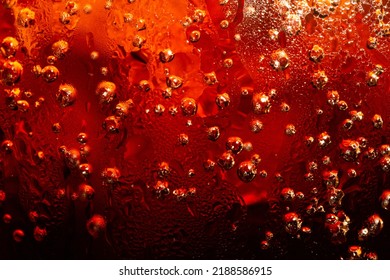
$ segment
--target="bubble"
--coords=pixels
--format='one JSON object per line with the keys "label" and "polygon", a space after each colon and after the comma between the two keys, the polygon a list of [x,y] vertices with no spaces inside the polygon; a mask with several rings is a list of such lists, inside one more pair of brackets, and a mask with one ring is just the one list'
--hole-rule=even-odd
{"label": "bubble", "polygon": [[285,229],[287,233],[293,235],[297,234],[299,230],[300,230],[302,225],[302,221],[298,214],[294,212],[290,212],[284,215],[284,217]]}
{"label": "bubble", "polygon": [[6,198],[6,193],[2,190],[0,190],[0,207],[1,205],[5,200]]}
{"label": "bubble", "polygon": [[10,61],[6,60],[3,64],[0,70],[1,76],[3,83],[9,86],[11,86],[20,81],[20,79],[23,73],[23,68],[21,64],[17,61]]}
{"label": "bubble", "polygon": [[336,170],[333,170],[329,171],[324,171],[323,174],[323,180],[327,188],[334,188],[338,187],[339,183],[338,171]]}
{"label": "bubble", "polygon": [[360,146],[360,147],[365,148],[367,147],[368,141],[366,138],[362,137],[358,137],[357,140]]}
{"label": "bubble", "polygon": [[338,104],[339,100],[339,95],[337,91],[328,91],[327,96],[327,101],[329,105],[334,106],[337,104]]}
{"label": "bubble", "polygon": [[314,45],[310,51],[309,50],[309,54],[310,60],[311,60],[316,63],[318,63],[322,61],[325,56],[324,50],[319,46],[318,45]]}
{"label": "bubble", "polygon": [[346,236],[349,230],[350,219],[349,218],[343,211],[339,211],[336,215],[332,213],[327,214],[325,218],[325,228],[328,232],[330,234],[331,242],[334,244],[342,244],[346,242]]}
{"label": "bubble", "polygon": [[325,71],[319,70],[318,70],[313,74],[312,79],[312,83],[315,88],[320,90],[324,88],[328,81],[328,77],[326,76]]}
{"label": "bubble", "polygon": [[243,145],[244,146],[241,138],[237,137],[229,137],[227,140],[226,145],[226,149],[231,151],[231,152],[235,154],[239,154],[243,149]]}
{"label": "bubble", "polygon": [[28,102],[29,101],[23,100],[18,100],[16,103],[17,109],[21,112],[27,112],[29,110],[30,106]]}
{"label": "bubble", "polygon": [[261,240],[260,247],[262,250],[268,250],[270,248],[270,244],[267,240],[263,240],[262,242]]}
{"label": "bubble", "polygon": [[250,122],[250,128],[251,132],[255,133],[259,133],[262,129],[263,131],[263,124],[260,120],[256,119],[255,119]]}
{"label": "bubble", "polygon": [[141,80],[139,83],[139,84],[138,88],[143,91],[146,92],[148,92],[150,89],[150,85],[148,81],[146,80]]}
{"label": "bubble", "polygon": [[220,131],[219,127],[215,126],[211,127],[210,126],[207,130],[208,139],[212,141],[216,141],[220,136]]}
{"label": "bubble", "polygon": [[146,24],[145,19],[140,18],[140,20],[139,18],[135,24],[135,27],[137,31],[141,31],[146,29]]}
{"label": "bubble", "polygon": [[6,153],[9,154],[13,152],[14,150],[14,143],[10,140],[4,140],[1,144],[1,150]]}
{"label": "bubble", "polygon": [[311,146],[312,143],[314,143],[314,137],[310,136],[305,136],[304,142],[306,146],[309,146],[307,147]]}
{"label": "bubble", "polygon": [[375,71],[370,71],[367,73],[367,77],[366,79],[367,85],[373,87],[371,86],[376,86],[378,82],[379,78],[378,72],[377,74]]}
{"label": "bubble", "polygon": [[192,98],[186,97],[181,100],[181,109],[184,116],[193,116],[196,114],[197,110],[197,106],[196,101]]}
{"label": "bubble", "polygon": [[162,91],[162,96],[164,99],[168,99],[172,97],[172,89],[170,88],[168,88]]}
{"label": "bubble", "polygon": [[251,161],[257,166],[261,161],[260,155],[256,154],[253,154],[251,158]]}
{"label": "bubble", "polygon": [[101,127],[109,133],[111,133],[115,134],[119,133],[121,127],[121,123],[120,118],[119,118],[115,116],[109,116],[104,120]]}
{"label": "bubble", "polygon": [[371,49],[375,49],[377,46],[378,42],[376,37],[369,37],[367,41],[367,48]]}
{"label": "bubble", "polygon": [[43,242],[47,235],[47,232],[45,228],[42,228],[38,226],[37,225],[34,229],[34,234],[33,232],[34,239],[38,242]]}
{"label": "bubble", "polygon": [[225,68],[231,68],[233,65],[233,60],[230,58],[226,58],[225,60],[224,58],[223,65]]}
{"label": "bubble", "polygon": [[35,24],[35,12],[31,10],[28,8],[24,8],[22,9],[21,9],[17,17],[17,23],[21,26],[26,28],[30,26]]}
{"label": "bubble", "polygon": [[281,190],[280,196],[283,201],[292,201],[294,198],[295,197],[295,193],[293,189],[291,188],[286,187]]}
{"label": "bubble", "polygon": [[381,129],[383,126],[383,121],[382,117],[378,114],[375,114],[372,119],[372,122],[374,126],[374,128]]}
{"label": "bubble", "polygon": [[287,54],[284,50],[280,49],[275,51],[271,54],[271,65],[275,70],[280,71],[285,70],[289,65],[289,58]]}
{"label": "bubble", "polygon": [[357,175],[357,173],[355,169],[348,169],[347,173],[348,177],[353,178],[355,178]]}
{"label": "bubble", "polygon": [[390,190],[384,190],[381,195],[380,198],[381,207],[386,210],[390,210]]}
{"label": "bubble", "polygon": [[161,104],[157,104],[154,108],[155,115],[156,114],[161,116],[164,112],[165,110],[165,107]]}
{"label": "bubble", "polygon": [[56,95],[57,102],[59,103],[61,107],[66,107],[71,105],[75,102],[77,94],[77,92],[75,88],[72,85],[68,84],[61,84],[58,91]]}
{"label": "bubble", "polygon": [[318,166],[316,162],[312,161],[307,164],[307,169],[311,171],[316,171],[318,168]]}
{"label": "bubble", "polygon": [[389,172],[390,170],[390,156],[383,156],[379,161],[381,168],[384,172]]}
{"label": "bubble", "polygon": [[210,159],[207,159],[203,164],[204,169],[207,171],[213,171],[215,167],[216,163]]}
{"label": "bubble", "polygon": [[284,112],[289,112],[290,110],[290,106],[286,103],[283,102],[280,106],[281,106],[281,111]]}
{"label": "bubble", "polygon": [[361,152],[359,142],[358,142],[354,140],[346,139],[348,140],[342,140],[342,141],[339,146],[339,147],[341,151],[341,155],[345,161],[356,161]]}
{"label": "bubble", "polygon": [[168,48],[163,50],[159,53],[159,57],[161,62],[166,63],[171,62],[174,58],[175,55],[172,50]]}
{"label": "bubble", "polygon": [[106,168],[102,171],[101,176],[103,183],[103,185],[107,186],[111,186],[119,182],[119,179],[121,176],[120,170],[115,167],[111,167],[113,168]]}
{"label": "bubble", "polygon": [[94,188],[87,184],[81,184],[79,187],[78,194],[80,199],[85,201],[86,200],[92,200],[94,198],[95,192]]}
{"label": "bubble", "polygon": [[68,53],[69,49],[69,45],[67,41],[63,40],[56,41],[58,42],[53,43],[52,48],[52,52],[54,56],[60,59],[64,58],[67,53]]}
{"label": "bubble", "polygon": [[13,37],[5,37],[2,41],[1,45],[0,46],[0,51],[2,55],[6,58],[14,57],[19,48],[19,42]]}
{"label": "bubble", "polygon": [[365,257],[365,259],[370,260],[378,260],[378,255],[374,252],[369,252],[364,255]]}
{"label": "bubble", "polygon": [[278,40],[279,36],[279,31],[275,29],[271,29],[268,31],[268,35],[271,40],[274,41]]}
{"label": "bubble", "polygon": [[341,202],[344,196],[344,192],[341,189],[331,188],[328,191],[328,202],[330,206],[335,207],[341,206]]}
{"label": "bubble", "polygon": [[326,132],[322,132],[322,133],[318,135],[317,140],[318,141],[318,145],[320,148],[324,148],[328,146],[330,143],[331,145],[331,139],[328,133]]}
{"label": "bubble", "polygon": [[80,153],[79,151],[75,149],[70,149],[72,150],[66,150],[64,156],[66,165],[71,169],[74,169],[78,167],[80,163]]}
{"label": "bubble", "polygon": [[178,139],[178,143],[183,146],[187,145],[189,142],[189,138],[187,134],[183,133],[181,133],[180,135],[179,133]]}
{"label": "bubble", "polygon": [[213,85],[218,82],[215,72],[211,72],[209,73],[205,73],[204,76],[204,82],[208,85]]}
{"label": "bubble", "polygon": [[282,27],[286,34],[291,35],[295,35],[300,32],[302,28],[302,24],[300,16],[296,14],[292,13],[287,13],[287,15],[285,19]]}
{"label": "bubble", "polygon": [[71,15],[67,12],[61,12],[59,16],[59,20],[61,24],[62,23],[64,25],[68,25],[71,21]]}
{"label": "bubble", "polygon": [[358,231],[358,237],[359,241],[363,241],[367,239],[368,239],[369,235],[369,232],[367,228],[362,228],[362,229]]}
{"label": "bubble", "polygon": [[292,124],[288,124],[287,126],[286,124],[285,130],[285,134],[289,136],[292,136],[296,134],[296,129],[294,125]]}
{"label": "bubble", "polygon": [[193,42],[194,43],[200,40],[201,35],[200,31],[196,30],[194,30],[190,33],[189,38],[190,42]]}
{"label": "bubble", "polygon": [[114,83],[106,81],[103,81],[98,84],[98,85],[95,92],[98,97],[99,103],[102,104],[108,104],[113,101],[113,100],[116,96],[116,86]]}
{"label": "bubble", "polygon": [[296,196],[299,200],[303,200],[305,197],[304,193],[300,192],[298,192],[297,191]]}
{"label": "bubble", "polygon": [[226,151],[228,152],[224,152],[218,159],[217,162],[219,166],[225,170],[229,170],[232,169],[235,163],[235,160],[233,155],[231,151]]}
{"label": "bubble", "polygon": [[[10,224],[12,220],[12,216],[9,214],[4,214],[3,217],[3,222],[6,224]],[[1,200],[0,202],[1,204]]]}
{"label": "bubble", "polygon": [[5,8],[9,9],[16,5],[17,4],[17,0],[2,0],[1,3]]}
{"label": "bubble", "polygon": [[176,89],[181,87],[183,83],[183,79],[177,76],[171,75],[170,76],[166,78],[166,82],[167,86],[173,89]]}
{"label": "bubble", "polygon": [[[378,154],[377,155],[377,151],[374,148],[370,147],[369,147],[365,153],[364,151],[364,157],[368,159],[371,159],[372,160],[376,158]],[[387,170],[386,162],[388,161],[386,160],[385,159],[383,163],[386,165],[384,166]]]}
{"label": "bubble", "polygon": [[167,196],[170,192],[170,190],[168,186],[168,182],[164,181],[157,181],[155,185],[153,186],[154,194],[159,198],[164,197],[162,196]]}
{"label": "bubble", "polygon": [[92,165],[88,163],[83,163],[79,165],[79,171],[82,177],[87,178],[89,178],[92,172]]}
{"label": "bubble", "polygon": [[170,106],[169,109],[169,113],[173,116],[175,116],[178,112],[178,110],[176,106]]}
{"label": "bubble", "polygon": [[133,43],[132,41],[133,46],[138,48],[142,48],[146,42],[146,38],[143,37],[139,35],[135,35],[133,39]]}
{"label": "bubble", "polygon": [[255,164],[251,161],[245,161],[241,163],[240,164],[237,170],[237,174],[240,180],[246,183],[248,183],[250,182],[256,177],[257,173],[257,168]]}
{"label": "bubble", "polygon": [[124,23],[128,23],[132,21],[134,17],[133,14],[129,13],[124,13],[123,17]]}
{"label": "bubble", "polygon": [[52,131],[57,134],[61,132],[62,130],[62,128],[60,124],[58,123],[54,123],[52,126]]}
{"label": "bubble", "polygon": [[168,163],[166,162],[162,162],[158,164],[157,174],[159,178],[165,178],[170,174],[171,170]]}
{"label": "bubble", "polygon": [[43,68],[41,73],[44,80],[49,83],[56,81],[59,75],[59,71],[56,67],[52,65],[49,65]]}
{"label": "bubble", "polygon": [[120,118],[123,119],[127,118],[127,117],[130,113],[130,109],[134,107],[134,103],[132,99],[128,99],[127,101],[123,101],[118,103],[115,108],[114,111],[115,116]]}
{"label": "bubble", "polygon": [[342,123],[342,127],[344,131],[346,131],[350,130],[353,126],[353,121],[350,119],[345,119]]}
{"label": "bubble", "polygon": [[193,15],[192,14],[192,19],[195,23],[196,22],[202,23],[204,20],[206,16],[206,11],[199,9],[195,9]]}
{"label": "bubble", "polygon": [[229,21],[227,20],[222,20],[220,23],[220,27],[223,29],[225,29],[229,27]]}
{"label": "bubble", "polygon": [[86,227],[88,232],[93,238],[97,238],[102,234],[105,232],[107,223],[104,217],[100,215],[94,214],[87,222]]}
{"label": "bubble", "polygon": [[224,94],[218,94],[215,101],[219,109],[222,110],[228,107],[230,103],[230,96],[226,93],[222,93]]}
{"label": "bubble", "polygon": [[265,170],[261,170],[259,173],[262,178],[266,178],[268,175],[267,171]]}
{"label": "bubble", "polygon": [[66,6],[65,4],[65,9],[70,15],[74,15],[78,13],[79,9],[79,5],[74,1],[67,1]]}
{"label": "bubble", "polygon": [[366,224],[366,229],[367,227],[370,236],[374,237],[379,235],[383,228],[383,221],[379,215],[378,214],[374,214],[368,218],[365,224]]}
{"label": "bubble", "polygon": [[270,112],[271,104],[269,97],[263,93],[256,93],[258,94],[254,94],[252,100],[252,107],[255,114],[265,114]]}
{"label": "bubble", "polygon": [[15,231],[14,229],[13,235],[13,239],[14,241],[19,243],[22,242],[25,236],[25,235],[24,231],[20,229],[16,229]]}
{"label": "bubble", "polygon": [[182,188],[179,188],[177,189],[172,192],[174,196],[175,196],[178,201],[184,200],[187,196],[188,194],[186,189]]}
{"label": "bubble", "polygon": [[351,260],[356,260],[361,259],[362,253],[362,248],[359,246],[357,246],[353,245],[355,246],[350,246],[348,249],[348,256],[347,258]]}

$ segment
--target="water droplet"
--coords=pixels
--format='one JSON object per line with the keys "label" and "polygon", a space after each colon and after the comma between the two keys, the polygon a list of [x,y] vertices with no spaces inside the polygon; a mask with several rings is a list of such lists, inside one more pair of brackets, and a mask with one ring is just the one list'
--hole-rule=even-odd
{"label": "water droplet", "polygon": [[289,65],[289,58],[287,54],[284,50],[280,49],[275,51],[271,54],[271,65],[275,70],[280,71],[285,70]]}
{"label": "water droplet", "polygon": [[86,227],[88,232],[92,237],[96,238],[100,235],[106,230],[106,226],[107,224],[105,219],[103,216],[95,214],[87,221]]}
{"label": "water droplet", "polygon": [[56,67],[52,65],[49,65],[43,68],[41,73],[44,80],[49,83],[56,81],[59,75],[59,71]]}
{"label": "water droplet", "polygon": [[239,168],[238,166],[237,172],[239,179],[244,182],[247,183],[251,182],[256,176],[257,174],[257,168],[255,164],[251,161],[245,161],[241,163],[240,162]]}
{"label": "water droplet", "polygon": [[196,114],[197,110],[197,106],[196,101],[192,98],[186,97],[181,100],[181,109],[184,116],[193,116]]}
{"label": "water droplet", "polygon": [[216,141],[220,136],[220,132],[219,127],[215,126],[208,128],[207,131],[208,139],[212,141]]}
{"label": "water droplet", "polygon": [[103,81],[99,83],[96,89],[96,94],[98,97],[99,103],[102,104],[107,104],[111,102],[116,96],[116,86],[114,83],[106,81]]}

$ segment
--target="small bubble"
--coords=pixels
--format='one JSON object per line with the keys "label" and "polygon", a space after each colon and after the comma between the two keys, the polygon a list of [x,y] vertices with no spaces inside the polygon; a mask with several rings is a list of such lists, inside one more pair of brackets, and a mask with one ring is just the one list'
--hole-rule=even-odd
{"label": "small bubble", "polygon": [[164,181],[157,181],[155,185],[153,186],[153,190],[158,199],[169,194],[170,192],[170,190],[168,186],[169,185],[168,182]]}
{"label": "small bubble", "polygon": [[348,169],[347,173],[348,177],[353,178],[355,178],[357,175],[357,173],[355,169]]}
{"label": "small bubble", "polygon": [[309,146],[307,147],[311,146],[312,143],[314,143],[314,137],[310,136],[305,136],[304,142],[306,146]]}
{"label": "small bubble", "polygon": [[208,85],[213,85],[218,82],[215,72],[211,72],[209,73],[205,73],[204,76],[204,82]]}
{"label": "small bubble", "polygon": [[256,93],[258,94],[254,94],[252,100],[252,107],[255,114],[265,114],[270,112],[271,104],[270,100],[268,96],[262,93]]}
{"label": "small bubble", "polygon": [[17,108],[20,112],[27,112],[29,110],[30,106],[28,102],[29,101],[23,100],[19,100],[16,102]]}
{"label": "small bubble", "polygon": [[381,129],[383,126],[383,121],[382,117],[378,114],[375,114],[372,119],[372,121],[374,128],[379,129]]}
{"label": "small bubble", "polygon": [[289,136],[292,136],[296,134],[296,129],[294,125],[292,124],[288,124],[287,126],[286,124],[285,130],[285,134]]}
{"label": "small bubble", "polygon": [[1,45],[0,46],[0,51],[2,55],[6,58],[14,57],[19,48],[19,42],[13,37],[5,37],[2,41]]}
{"label": "small bubble", "polygon": [[61,107],[66,107],[72,105],[76,100],[77,92],[75,88],[72,85],[68,84],[61,84],[56,95],[57,102],[59,103]]}
{"label": "small bubble", "polygon": [[177,76],[171,75],[166,78],[166,82],[167,86],[173,89],[176,89],[181,87],[183,83],[183,79]]}
{"label": "small bubble", "polygon": [[300,192],[297,192],[296,195],[296,197],[300,200],[304,199],[305,197],[304,193]]}
{"label": "small bubble", "polygon": [[266,178],[268,175],[267,171],[265,170],[261,170],[259,173],[262,178]]}
{"label": "small bubble", "polygon": [[63,25],[67,25],[70,24],[71,20],[71,15],[67,12],[61,12],[59,18],[60,23],[65,24]]}
{"label": "small bubble", "polygon": [[195,23],[196,22],[202,23],[204,20],[206,16],[206,11],[199,9],[195,9],[193,15],[192,14],[192,19]]}
{"label": "small bubble", "polygon": [[150,86],[149,81],[145,80],[141,80],[139,83],[138,88],[143,91],[146,92],[148,92],[149,91],[151,87]]}
{"label": "small bubble", "polygon": [[226,58],[225,60],[224,58],[223,65],[225,68],[231,68],[233,65],[233,60],[230,58]]}
{"label": "small bubble", "polygon": [[328,82],[328,78],[325,73],[325,71],[323,71],[319,70],[315,72],[312,77],[312,82],[313,86],[317,89],[323,89],[327,83]]}
{"label": "small bubble", "polygon": [[154,108],[155,115],[156,114],[160,116],[165,112],[165,107],[161,104],[157,104]]}
{"label": "small bubble", "polygon": [[170,88],[168,88],[162,91],[162,96],[164,99],[168,99],[172,97],[172,89]]}
{"label": "small bubble", "polygon": [[245,151],[249,151],[248,152],[253,150],[253,144],[250,142],[246,142],[243,144],[243,148]]}
{"label": "small bubble", "polygon": [[119,133],[121,126],[121,119],[115,116],[109,116],[104,120],[101,127],[109,133],[111,133],[115,134]]}
{"label": "small bubble", "polygon": [[42,69],[41,75],[42,73],[42,78],[48,83],[50,83],[56,81],[59,75],[59,71],[56,67],[52,65],[49,65],[45,67]]}
{"label": "small bubble", "polygon": [[390,156],[383,156],[379,161],[381,168],[384,172],[389,172],[390,170]]}
{"label": "small bubble", "polygon": [[175,55],[171,49],[165,49],[163,50],[159,53],[159,55],[160,61],[164,63],[167,63],[173,60]]}
{"label": "small bubble", "polygon": [[270,29],[268,32],[268,34],[269,38],[273,41],[277,41],[279,37],[279,31],[275,29]]}
{"label": "small bubble", "polygon": [[114,168],[106,168],[102,171],[101,176],[103,183],[103,185],[108,186],[110,186],[114,185],[119,182],[119,178],[121,177],[121,173],[120,172],[117,168],[113,167]]}
{"label": "small bubble", "polygon": [[207,171],[213,171],[215,167],[216,163],[210,159],[209,159],[207,160],[203,163],[204,170],[205,169]]}
{"label": "small bubble", "polygon": [[181,109],[184,116],[193,116],[196,114],[197,110],[197,106],[196,101],[192,98],[186,97],[181,100]]}
{"label": "small bubble", "polygon": [[328,146],[330,143],[331,145],[331,139],[328,133],[326,132],[322,132],[324,133],[319,134],[317,138],[318,144],[318,145],[320,148],[324,148]]}
{"label": "small bubble", "polygon": [[191,32],[189,36],[189,38],[190,42],[196,43],[195,42],[199,41],[199,40],[201,36],[201,35],[200,31],[196,30],[195,30]]}
{"label": "small bubble", "polygon": [[326,186],[329,188],[333,187],[334,188],[338,187],[339,183],[338,171],[336,170],[333,170],[329,171],[324,171],[323,174],[323,180]]}
{"label": "small bubble", "polygon": [[140,48],[142,48],[146,42],[146,38],[143,37],[139,35],[135,35],[133,39],[132,45],[135,47]]}
{"label": "small bubble", "polygon": [[35,24],[35,12],[31,10],[28,8],[24,8],[20,10],[20,11],[17,18],[17,21],[19,25],[26,28],[30,26]]}
{"label": "small bubble", "polygon": [[127,23],[131,22],[132,21],[134,17],[133,14],[129,13],[124,13],[123,18],[124,22]]}
{"label": "small bubble", "polygon": [[22,242],[25,236],[25,235],[24,231],[20,229],[16,229],[13,233],[13,239],[14,241],[19,243]]}
{"label": "small bubble", "polygon": [[216,141],[220,136],[220,132],[219,127],[215,126],[211,127],[210,126],[207,130],[208,139],[212,141]]}
{"label": "small bubble", "polygon": [[352,260],[356,260],[361,259],[362,253],[362,248],[359,246],[350,246],[348,249],[348,259]]}
{"label": "small bubble", "polygon": [[290,106],[286,103],[283,102],[280,106],[281,107],[281,111],[284,112],[289,112],[290,110]]}
{"label": "small bubble", "polygon": [[241,40],[241,35],[239,34],[235,34],[234,36],[234,40],[238,42],[239,41]]}
{"label": "small bubble", "polygon": [[241,138],[237,137],[229,137],[227,140],[226,145],[226,149],[231,151],[231,152],[235,154],[239,154],[243,149],[244,146],[242,141]]}
{"label": "small bubble", "polygon": [[81,184],[79,187],[78,194],[79,198],[84,201],[87,200],[92,200],[94,198],[95,192],[94,188],[87,184]]}
{"label": "small bubble", "polygon": [[1,205],[6,199],[6,193],[2,190],[0,190],[0,207]]}
{"label": "small bubble", "polygon": [[130,109],[134,107],[134,103],[132,99],[128,99],[127,101],[122,101],[117,104],[114,110],[114,112],[115,116],[120,117],[118,118],[125,119],[130,113]]}
{"label": "small bubble", "polygon": [[375,49],[377,46],[378,42],[376,37],[369,37],[367,41],[367,47],[370,49]]}
{"label": "small bubble", "polygon": [[65,10],[71,15],[76,15],[78,13],[79,9],[79,5],[74,1],[68,1],[65,6]]}
{"label": "small bubble", "polygon": [[302,225],[302,221],[298,214],[294,212],[292,212],[285,214],[284,217],[285,228],[286,232],[292,235],[297,234],[300,230]]}
{"label": "small bubble", "polygon": [[13,152],[14,150],[14,143],[10,140],[4,140],[1,144],[1,150],[6,153],[9,154]]}
{"label": "small bubble", "polygon": [[92,11],[92,6],[90,4],[86,4],[83,8],[84,13],[86,14],[90,14]]}
{"label": "small bubble", "polygon": [[237,170],[237,174],[240,180],[246,183],[248,183],[252,181],[256,176],[257,172],[257,168],[255,164],[251,161],[245,161],[241,163],[240,164]]}
{"label": "small bubble", "polygon": [[220,23],[220,27],[223,29],[225,29],[229,27],[229,21],[227,20],[222,20]]}
{"label": "small bubble", "polygon": [[91,174],[93,169],[92,170],[92,165],[88,163],[83,163],[81,164],[80,164],[78,168],[79,168],[79,171],[82,177],[87,178],[89,178]]}
{"label": "small bubble", "polygon": [[329,105],[334,106],[337,104],[338,104],[339,100],[339,95],[337,91],[328,91],[327,96],[327,101]]}
{"label": "small bubble", "polygon": [[103,216],[95,214],[87,221],[86,227],[88,232],[92,237],[96,238],[103,233],[106,229],[107,222]]}
{"label": "small bubble", "polygon": [[235,160],[233,155],[231,151],[226,151],[228,152],[224,152],[218,159],[217,162],[220,167],[226,170],[228,170],[232,169],[235,163]]}
{"label": "small bubble", "polygon": [[354,140],[346,139],[348,140],[342,140],[342,141],[339,146],[339,147],[341,151],[341,155],[345,161],[356,161],[361,152],[359,142],[358,142]]}
{"label": "small bubble", "polygon": [[256,154],[253,154],[251,158],[252,163],[256,165],[257,166],[261,161],[260,155]]}
{"label": "small bubble", "polygon": [[310,60],[311,60],[316,63],[317,63],[321,62],[325,55],[324,51],[320,46],[316,45],[314,45],[310,51],[309,54]]}
{"label": "small bubble", "polygon": [[64,58],[67,53],[68,53],[69,49],[69,45],[67,41],[63,40],[56,41],[58,42],[53,43],[52,48],[52,52],[54,56],[60,59]]}
{"label": "small bubble", "polygon": [[260,247],[262,250],[268,250],[270,248],[270,244],[267,240],[263,240],[262,242],[261,240]]}
{"label": "small bubble", "polygon": [[292,201],[294,199],[295,195],[295,193],[293,189],[291,188],[283,188],[281,191],[280,196],[283,201]]}
{"label": "small bubble", "polygon": [[96,51],[92,51],[90,54],[91,61],[92,60],[97,60],[99,57],[99,53]]}
{"label": "small bubble", "polygon": [[263,124],[260,120],[256,119],[255,119],[250,122],[250,128],[251,132],[255,133],[259,133],[262,129],[263,131]]}
{"label": "small bubble", "polygon": [[218,94],[215,101],[219,109],[222,110],[228,107],[230,103],[230,97],[227,92],[222,94]]}
{"label": "small bubble", "polygon": [[98,97],[99,103],[102,104],[109,104],[115,98],[116,94],[116,86],[114,83],[106,81],[103,81],[98,84],[98,85],[95,92]]}
{"label": "small bubble", "polygon": [[17,61],[7,61],[9,60],[5,61],[0,69],[0,72],[3,83],[9,86],[11,86],[20,81],[21,77],[23,73],[23,68],[21,64]]}
{"label": "small bubble", "polygon": [[375,237],[375,236],[379,235],[383,228],[383,221],[379,215],[375,214],[368,218],[366,222],[366,226],[368,230],[369,235]]}
{"label": "small bubble", "polygon": [[271,54],[271,65],[275,70],[280,71],[285,70],[289,65],[289,58],[285,51],[280,49],[275,51]]}
{"label": "small bubble", "polygon": [[189,142],[189,138],[187,134],[183,133],[181,133],[180,135],[179,133],[178,139],[178,143],[183,146],[187,145]]}
{"label": "small bubble", "polygon": [[47,236],[47,232],[45,228],[42,228],[38,226],[37,225],[34,229],[34,234],[33,232],[34,239],[38,242],[42,242],[46,237]]}
{"label": "small bubble", "polygon": [[371,86],[376,86],[378,82],[379,78],[378,72],[377,74],[375,71],[369,71],[367,75],[367,80],[366,78],[367,85],[373,87]]}
{"label": "small bubble", "polygon": [[6,224],[10,224],[12,220],[12,216],[9,214],[4,214],[3,217],[3,222]]}
{"label": "small bubble", "polygon": [[381,195],[379,201],[380,199],[381,207],[386,210],[390,210],[390,190],[384,190]]}
{"label": "small bubble", "polygon": [[176,106],[170,106],[169,109],[169,113],[173,116],[175,116],[178,112],[178,110]]}
{"label": "small bubble", "polygon": [[140,18],[140,20],[139,18],[135,24],[135,26],[136,30],[141,31],[146,29],[146,24],[145,19]]}
{"label": "small bubble", "polygon": [[286,15],[284,23],[282,29],[289,35],[294,35],[298,34],[301,30],[302,28],[302,24],[300,16],[296,14],[292,13],[286,13]]}

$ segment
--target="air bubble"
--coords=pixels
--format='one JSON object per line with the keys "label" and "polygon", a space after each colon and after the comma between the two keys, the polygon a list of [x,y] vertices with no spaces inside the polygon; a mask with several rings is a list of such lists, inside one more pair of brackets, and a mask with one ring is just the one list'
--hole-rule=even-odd
{"label": "air bubble", "polygon": [[275,70],[280,71],[285,70],[289,65],[289,58],[285,51],[280,49],[275,51],[271,54],[271,65]]}
{"label": "air bubble", "polygon": [[77,92],[75,88],[72,85],[68,84],[63,84],[61,85],[60,85],[59,89],[56,95],[57,102],[59,103],[61,107],[66,107],[71,105],[75,102],[77,94]]}
{"label": "air bubble", "polygon": [[284,217],[285,229],[287,233],[293,235],[297,234],[299,230],[300,230],[302,225],[302,221],[298,214],[294,212],[291,212],[284,215]]}
{"label": "air bubble", "polygon": [[88,232],[92,237],[97,238],[103,233],[104,233],[106,229],[107,223],[104,217],[100,215],[94,214],[87,222],[86,227]]}
{"label": "air bubble", "polygon": [[256,176],[257,172],[257,168],[255,164],[251,161],[245,161],[241,163],[240,162],[239,168],[238,166],[237,172],[239,179],[244,182],[247,183],[251,182]]}
{"label": "air bubble", "polygon": [[30,26],[35,24],[35,12],[31,10],[28,8],[24,8],[20,10],[20,11],[17,18],[17,21],[19,25],[26,28]]}
{"label": "air bubble", "polygon": [[160,61],[164,63],[167,63],[173,60],[175,55],[171,49],[165,49],[163,50],[159,53],[159,55]]}
{"label": "air bubble", "polygon": [[226,151],[228,152],[225,152],[219,157],[217,161],[218,165],[224,169],[224,170],[228,170],[232,169],[235,163],[235,160],[233,155],[231,151]]}
{"label": "air bubble", "polygon": [[59,75],[59,71],[56,67],[52,65],[49,65],[43,68],[41,73],[44,80],[49,83],[56,81]]}
{"label": "air bubble", "polygon": [[237,137],[229,137],[227,140],[226,145],[226,149],[231,151],[231,152],[235,154],[239,154],[243,149],[243,145],[244,146],[241,138]]}
{"label": "air bubble", "polygon": [[5,61],[2,66],[0,70],[1,77],[4,84],[11,86],[20,81],[21,77],[23,73],[23,68],[21,64],[17,61]]}
{"label": "air bubble", "polygon": [[181,100],[181,109],[184,116],[193,116],[196,114],[197,110],[197,106],[196,101],[192,98],[186,97]]}
{"label": "air bubble", "polygon": [[56,41],[58,42],[53,43],[52,48],[52,52],[54,56],[60,59],[64,58],[67,53],[68,53],[69,49],[69,45],[67,41],[63,40]]}
{"label": "air bubble", "polygon": [[215,126],[208,128],[207,131],[208,139],[212,141],[216,141],[220,136],[220,131],[219,127]]}
{"label": "air bubble", "polygon": [[222,93],[224,94],[218,94],[215,101],[219,109],[222,110],[228,107],[230,103],[230,96],[226,93]]}
{"label": "air bubble", "polygon": [[265,114],[270,112],[271,104],[270,100],[268,96],[262,93],[256,93],[258,94],[254,94],[252,100],[252,107],[255,114]]}
{"label": "air bubble", "polygon": [[1,54],[6,58],[14,57],[19,48],[19,42],[13,37],[5,37],[2,42],[0,46],[0,50]]}
{"label": "air bubble", "polygon": [[318,63],[322,61],[325,55],[324,51],[320,46],[316,45],[314,45],[310,51],[309,54],[310,60],[311,60],[316,63]]}
{"label": "air bubble", "polygon": [[320,90],[324,88],[328,81],[328,77],[326,75],[325,71],[324,71],[319,70],[315,72],[312,77],[312,83],[315,88]]}
{"label": "air bubble", "polygon": [[95,92],[98,97],[99,103],[102,104],[108,104],[113,101],[113,100],[116,96],[116,86],[114,83],[106,81],[103,81],[98,84],[98,85]]}

